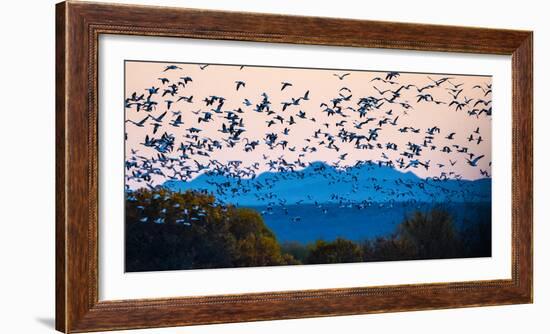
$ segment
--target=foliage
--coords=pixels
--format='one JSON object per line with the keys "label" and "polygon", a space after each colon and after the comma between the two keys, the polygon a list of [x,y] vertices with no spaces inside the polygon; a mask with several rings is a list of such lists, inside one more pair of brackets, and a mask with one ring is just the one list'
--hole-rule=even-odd
{"label": "foliage", "polygon": [[274,234],[264,223],[260,214],[255,210],[217,204],[213,195],[189,191],[184,193],[172,192],[165,189],[144,190],[128,193],[126,204],[126,271],[146,271],[212,268],[359,262],[478,257],[491,256],[491,211],[478,208],[477,221],[465,221],[461,226],[455,223],[451,214],[443,208],[435,208],[428,212],[415,212],[405,218],[392,235],[359,242],[339,238],[333,241],[319,240],[310,244],[295,242],[279,243]]}
{"label": "foliage", "polygon": [[311,264],[338,263],[361,262],[363,258],[363,253],[361,247],[354,242],[340,238],[339,238],[332,242],[328,242],[319,240],[312,246],[305,263]]}
{"label": "foliage", "polygon": [[418,259],[416,247],[407,240],[402,239],[396,235],[393,235],[385,238],[380,237],[373,240],[367,240],[362,243],[363,253],[363,261],[386,261],[407,260]]}
{"label": "foliage", "polygon": [[442,207],[437,207],[428,212],[417,211],[406,217],[398,227],[396,233],[388,237],[364,241],[363,246],[364,261],[384,261],[451,258],[485,257],[491,255],[491,217],[490,210],[476,208],[478,220],[474,222],[465,221],[459,229],[453,219],[452,215]]}
{"label": "foliage", "polygon": [[463,251],[466,255],[466,257],[484,257],[491,256],[492,241],[491,236],[492,231],[491,228],[491,210],[476,208],[477,221],[466,220],[463,227],[460,232],[460,238],[462,242]]}
{"label": "foliage", "polygon": [[309,246],[299,242],[293,241],[289,241],[291,242],[284,242],[281,246],[283,252],[288,254],[290,255],[300,263],[306,263],[306,260],[310,251],[311,246],[310,248]]}
{"label": "foliage", "polygon": [[434,208],[431,212],[423,213],[418,211],[405,219],[398,229],[398,238],[405,247],[410,247],[414,248],[417,258],[425,259],[448,258],[456,257],[458,253],[459,242],[452,217],[448,212],[440,208]]}
{"label": "foliage", "polygon": [[130,195],[126,202],[126,271],[143,271],[187,269],[277,265],[298,263],[288,254],[283,254],[274,234],[266,227],[259,213],[249,209],[217,205],[213,196],[192,192],[178,193],[161,189],[153,191],[140,190]]}

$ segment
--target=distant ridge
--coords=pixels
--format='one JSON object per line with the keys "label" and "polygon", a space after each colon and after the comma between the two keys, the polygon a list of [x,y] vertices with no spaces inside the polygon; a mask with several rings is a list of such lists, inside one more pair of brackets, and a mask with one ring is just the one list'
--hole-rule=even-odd
{"label": "distant ridge", "polygon": [[189,182],[181,181],[166,181],[163,186],[173,191],[183,191],[192,190],[212,193],[219,201],[244,206],[256,206],[278,204],[346,203],[379,202],[468,202],[476,201],[487,202],[491,200],[491,178],[486,178],[475,180],[445,180],[423,179],[410,172],[403,173],[391,167],[374,164],[365,164],[343,170],[339,170],[322,162],[314,162],[302,170],[283,172],[265,172],[252,179],[240,179],[217,174],[206,173]]}

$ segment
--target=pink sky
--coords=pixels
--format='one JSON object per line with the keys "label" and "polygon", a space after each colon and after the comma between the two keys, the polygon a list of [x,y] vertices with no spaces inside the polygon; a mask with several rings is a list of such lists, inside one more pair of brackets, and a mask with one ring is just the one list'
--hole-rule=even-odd
{"label": "pink sky", "polygon": [[[299,159],[303,162],[323,161],[330,164],[339,161],[340,155],[347,153],[346,159],[339,162],[341,167],[354,165],[357,161],[398,159],[411,160],[402,156],[408,142],[423,145],[427,129],[436,126],[440,128],[429,145],[437,148],[423,147],[421,156],[414,157],[422,162],[431,161],[429,170],[422,167],[403,169],[424,178],[453,172],[467,179],[481,179],[480,168],[491,174],[491,117],[485,114],[470,116],[467,112],[473,109],[489,108],[491,104],[473,106],[478,99],[491,101],[491,94],[473,86],[480,85],[485,89],[491,82],[491,77],[475,76],[404,73],[393,79],[397,84],[371,80],[377,77],[386,78],[386,72],[261,67],[210,65],[203,70],[196,64],[176,64],[181,68],[162,72],[170,63],[126,61],[126,99],[134,93],[148,95],[146,89],[152,86],[159,87],[159,94],[151,97],[160,104],[151,112],[126,107],[126,119],[138,122],[150,114],[156,118],[168,109],[165,100],[177,101],[178,96],[161,97],[165,87],[180,80],[182,76],[192,77],[193,81],[178,89],[179,96],[193,96],[193,104],[182,101],[172,104],[156,135],[152,135],[152,119],[147,120],[143,128],[126,122],[126,159],[131,158],[130,149],[138,150],[138,155],[148,158],[157,156],[157,152],[152,148],[141,145],[146,135],[158,138],[165,132],[173,134],[176,138],[174,151],[166,155],[177,158],[180,153],[175,150],[185,138],[189,127],[201,128],[199,137],[222,141],[227,135],[218,131],[227,120],[222,118],[225,114],[214,114],[211,122],[198,124],[198,117],[212,108],[203,102],[204,98],[213,95],[226,98],[222,111],[240,108],[245,112],[239,115],[243,120],[246,129],[237,145],[212,152],[210,157],[193,155],[187,164],[194,167],[193,158],[206,166],[211,158],[224,164],[231,160],[243,160],[242,168],[260,162],[257,174],[269,170],[264,158],[275,160],[282,155],[289,163],[298,159],[303,147],[317,147],[317,152],[309,152]],[[383,91],[387,89],[395,90],[403,85],[425,86],[445,77],[453,78],[435,87],[426,89],[421,94],[428,93],[441,104],[417,100],[418,91],[415,87],[401,90],[396,102],[408,103],[412,108],[406,110],[398,103],[385,102],[380,108],[367,112],[367,117],[377,118],[358,129],[353,124],[367,120],[346,107],[357,108],[358,99],[369,96],[382,97],[375,87]],[[318,144],[323,138],[313,140],[312,135],[317,130],[336,136],[341,129],[361,135],[369,135],[369,129],[378,127],[378,121],[384,118],[394,119],[398,116],[397,125],[384,124],[379,131],[377,140],[369,143],[383,145],[383,149],[361,150],[355,148],[353,143],[343,143],[337,137],[335,144],[341,149],[337,151]],[[325,103],[332,107],[330,100],[339,97],[339,90],[343,87],[350,88],[352,97],[340,104],[346,117],[339,115],[329,116],[319,104]],[[289,141],[287,149],[278,146],[272,150],[263,142],[267,132],[278,133],[279,139]],[[262,99],[262,92],[267,93],[275,114],[259,113],[252,110]],[[456,105],[450,106],[453,84],[462,89],[457,98],[458,102],[464,102],[465,98],[472,99],[462,110],[456,110]],[[467,164],[467,154],[456,152],[454,145],[467,148],[475,157],[485,155],[475,168]],[[301,100],[299,105],[291,105],[283,112],[281,102],[301,97],[309,90],[309,101]],[[175,128],[168,123],[175,118],[171,111],[181,111],[183,125]],[[245,139],[261,141],[254,151],[244,152]],[[278,114],[286,120],[284,125],[279,122],[269,127],[267,122]],[[420,128],[420,133],[399,132],[404,127]],[[154,175],[152,184],[162,184],[166,178]],[[133,188],[145,186],[130,179],[127,183]],[[387,143],[397,144],[397,151],[385,149]],[[235,80],[247,83],[237,91]],[[306,113],[306,120],[296,116],[300,110]],[[293,84],[281,91],[282,81]],[[336,74],[351,73],[341,81]],[[171,82],[163,85],[158,78],[167,78]],[[253,106],[244,106],[244,99],[251,100]],[[287,122],[292,115],[296,123],[291,126]],[[457,133],[452,140],[444,138],[453,132]],[[450,153],[441,151],[445,145],[452,149]],[[285,128],[291,129],[288,135],[281,134]],[[391,98],[392,92],[386,92],[383,97]],[[288,151],[288,147],[297,147],[295,152]],[[346,121],[342,126],[335,126],[340,121]],[[457,161],[452,167],[449,160]],[[471,134],[475,140],[467,141]],[[479,135],[483,140],[477,145]],[[479,134],[473,133],[479,127]]]}

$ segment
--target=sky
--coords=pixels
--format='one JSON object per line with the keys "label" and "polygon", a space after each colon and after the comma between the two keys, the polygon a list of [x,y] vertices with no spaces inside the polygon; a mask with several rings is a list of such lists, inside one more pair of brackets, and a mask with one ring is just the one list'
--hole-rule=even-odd
{"label": "sky", "polygon": [[[132,189],[164,183],[169,175],[182,166],[192,171],[185,180],[190,181],[205,171],[217,164],[226,165],[231,161],[242,161],[237,168],[252,168],[257,175],[269,170],[268,161],[283,161],[297,165],[320,161],[342,168],[353,165],[360,161],[391,161],[398,170],[405,172],[410,171],[420,177],[459,176],[464,179],[474,180],[491,175],[491,116],[478,110],[491,108],[491,76],[478,76],[419,73],[403,73],[387,78],[388,72],[269,67],[211,64],[201,70],[202,64],[125,61],[125,75],[126,161],[138,161],[138,167],[132,166],[127,169],[127,185]],[[174,148],[164,156],[176,159],[168,164],[153,162],[148,167],[159,168],[165,176],[152,173],[150,181],[145,182],[135,175],[134,170],[143,170],[143,162],[157,157],[159,152],[142,144],[146,136],[158,139],[164,132],[174,136]],[[237,116],[244,132],[233,141],[233,147],[226,141],[231,135],[220,131],[224,122],[228,127],[230,122],[226,117],[231,110]],[[177,148],[182,144],[190,146],[204,141],[219,141],[223,147],[209,151],[204,147],[192,147],[183,158]],[[366,97],[377,99],[376,107],[368,108],[361,118],[359,100]],[[136,107],[147,100],[149,87],[160,89],[148,99],[159,103],[149,110]],[[224,102],[218,113],[214,112],[220,100],[209,106],[203,100],[212,96],[224,97]],[[179,84],[177,93],[161,95],[173,84],[183,81],[182,77],[193,78],[184,85]],[[263,93],[267,94],[271,113],[264,109],[260,112],[253,110],[264,100]],[[406,157],[404,153],[411,152],[408,142],[421,147],[420,155]],[[356,147],[356,140],[342,142],[341,138],[350,138],[350,134],[370,138],[360,140],[361,148]],[[271,147],[265,143],[266,134],[277,134],[274,144],[288,143]],[[181,115],[182,124],[177,127],[169,124],[176,119],[177,114]],[[212,120],[199,122],[206,111],[212,114]],[[301,97],[297,104],[287,106],[283,112],[283,102],[290,102]],[[257,140],[260,144],[246,151],[246,144]],[[483,155],[474,167],[466,161]],[[177,101],[180,96],[192,97],[191,103],[185,100]],[[161,122],[155,122],[152,117],[157,118],[167,111]],[[281,91],[283,81],[292,84]],[[241,81],[246,84],[236,89],[236,81]],[[157,133],[153,134],[154,123],[159,123]],[[188,132],[190,128],[200,129],[197,133]],[[135,125],[147,117],[142,127]],[[371,131],[378,128],[376,136],[370,136]],[[250,106],[244,105],[245,98],[252,102]],[[335,114],[328,114],[327,109],[337,110]],[[309,100],[302,99],[308,90]],[[197,169],[197,163],[208,168]],[[304,119],[297,116],[301,112],[305,113]],[[173,64],[178,68],[165,70]],[[422,94],[427,100],[418,101]],[[409,164],[415,160],[423,164]],[[168,109],[167,100],[173,101]],[[317,139],[313,134],[320,130]],[[209,155],[199,155],[198,150]],[[291,115],[295,123],[289,123]],[[243,113],[235,112],[240,107]],[[333,99],[340,99],[335,105]],[[160,78],[169,80],[162,83]],[[342,79],[338,75],[347,74]]]}

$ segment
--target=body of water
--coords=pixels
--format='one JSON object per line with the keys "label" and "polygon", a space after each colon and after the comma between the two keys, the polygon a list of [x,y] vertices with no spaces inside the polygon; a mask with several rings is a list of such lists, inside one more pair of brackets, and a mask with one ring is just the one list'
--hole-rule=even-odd
{"label": "body of water", "polygon": [[422,203],[408,204],[400,203],[391,205],[387,203],[373,203],[372,205],[360,208],[356,206],[343,206],[336,204],[326,204],[318,205],[308,204],[279,206],[271,207],[261,206],[249,207],[262,213],[265,223],[276,235],[280,242],[295,241],[305,243],[321,239],[326,240],[333,240],[339,237],[358,241],[392,234],[405,217],[417,211],[428,212],[436,206],[441,206],[452,214],[456,227],[461,228],[467,221],[477,222],[480,216],[490,217],[491,204],[486,202],[479,203],[448,203],[444,204]]}

